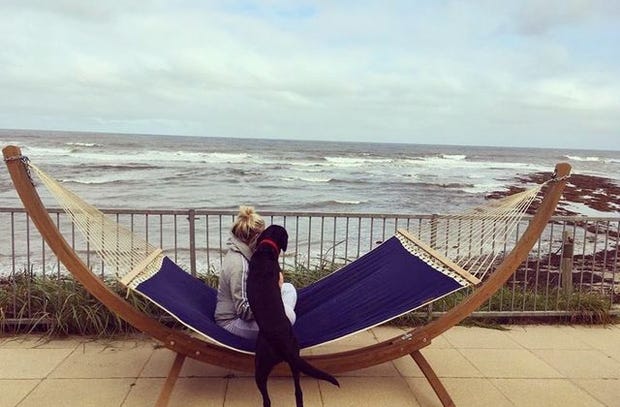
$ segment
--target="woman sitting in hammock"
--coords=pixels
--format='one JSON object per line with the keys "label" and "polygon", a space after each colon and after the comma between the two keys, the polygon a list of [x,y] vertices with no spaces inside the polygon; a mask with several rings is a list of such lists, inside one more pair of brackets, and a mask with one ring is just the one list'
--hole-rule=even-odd
{"label": "woman sitting in hammock", "polygon": [[[258,327],[255,321],[247,299],[246,285],[249,261],[255,248],[257,238],[265,228],[265,223],[261,216],[255,212],[254,207],[241,206],[227,242],[228,251],[223,259],[219,281],[216,306],[214,316],[217,324],[233,334],[250,339],[256,338],[258,331]],[[284,283],[281,274],[280,283],[283,302],[288,319],[294,324],[296,317],[294,309],[297,299],[297,293],[295,287],[289,283]]]}

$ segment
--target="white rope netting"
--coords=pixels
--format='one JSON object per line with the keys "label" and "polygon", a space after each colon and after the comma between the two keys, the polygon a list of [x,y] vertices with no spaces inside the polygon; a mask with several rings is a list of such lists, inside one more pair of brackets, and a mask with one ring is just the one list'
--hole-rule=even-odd
{"label": "white rope netting", "polygon": [[503,198],[490,201],[487,205],[475,208],[464,213],[456,215],[445,215],[434,217],[426,224],[420,227],[415,233],[437,251],[470,273],[481,279],[492,269],[498,257],[509,251],[508,244],[515,243],[519,225],[523,223],[528,210],[545,184],[539,184],[529,189]]}
{"label": "white rope netting", "polygon": [[100,257],[108,270],[113,272],[120,281],[127,285],[140,273],[147,269],[159,270],[163,257],[161,249],[152,245],[129,229],[115,221],[93,206],[88,203],[31,163],[28,163],[29,167],[57,200],[59,204],[70,217],[73,223]]}

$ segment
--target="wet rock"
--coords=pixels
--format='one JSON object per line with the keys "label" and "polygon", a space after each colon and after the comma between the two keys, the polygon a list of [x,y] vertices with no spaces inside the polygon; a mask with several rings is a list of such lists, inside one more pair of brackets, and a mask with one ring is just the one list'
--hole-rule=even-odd
{"label": "wet rock", "polygon": [[[569,203],[575,203],[584,205],[589,208],[602,212],[607,212],[614,215],[620,213],[620,186],[615,183],[612,179],[590,175],[572,174],[569,179],[563,193],[563,198],[558,205],[557,214],[567,216],[579,215],[579,213],[567,208]],[[552,175],[550,172],[539,172],[515,177],[514,182],[506,187],[506,190],[492,192],[485,197],[488,199],[497,199],[523,191],[533,184],[540,184],[550,179]],[[529,208],[528,213],[534,213],[537,209],[540,203],[540,199],[537,199]]]}

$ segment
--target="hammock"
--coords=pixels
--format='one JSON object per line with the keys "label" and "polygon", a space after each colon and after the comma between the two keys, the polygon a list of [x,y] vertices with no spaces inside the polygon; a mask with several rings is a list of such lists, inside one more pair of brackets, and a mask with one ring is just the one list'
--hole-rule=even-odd
{"label": "hammock", "polygon": [[[298,292],[297,319],[294,328],[303,349],[331,342],[384,323],[464,288],[477,284],[480,280],[406,231],[400,229],[396,234],[368,253],[337,271]],[[240,352],[254,352],[255,341],[235,336],[217,325],[213,318],[216,301],[217,291],[186,272],[164,255],[162,249],[153,246],[78,197],[31,162],[29,166],[69,215],[110,270],[114,270],[121,283],[153,302],[181,323],[206,339]],[[447,218],[461,222],[460,229],[466,228],[470,243],[486,241],[479,235],[490,235],[489,226],[496,228],[498,220],[509,219],[509,226],[502,229],[504,241],[520,220],[542,186],[532,189],[503,200],[502,204],[493,203],[483,216],[479,209],[460,216]],[[456,256],[463,264],[472,266],[481,277],[498,253],[484,250],[470,265],[472,256]],[[445,232],[436,223],[430,233],[445,236]],[[437,246],[442,247],[449,243],[449,239],[444,237]],[[494,244],[499,243],[495,235]],[[483,251],[476,247],[475,252]]]}
{"label": "hammock", "polygon": [[[443,274],[407,251],[397,237],[392,237],[376,249],[337,272],[299,291],[296,309],[297,320],[294,326],[301,347],[306,348],[323,344],[378,325],[464,287],[467,280]],[[222,345],[239,351],[250,352],[254,350],[255,341],[241,338],[232,334],[215,324],[213,314],[215,310],[217,291],[183,270],[167,257],[164,257],[161,268],[149,278],[137,285],[134,290],[145,296],[196,332]]]}
{"label": "hammock", "polygon": [[[467,317],[491,297],[510,277],[532,249],[553,214],[570,173],[570,165],[559,162],[534,216],[511,250],[499,242],[507,240],[541,186],[493,204],[483,210],[474,210],[462,217],[449,218],[443,225],[433,222],[426,234],[434,244],[435,250],[403,231],[372,252],[334,274],[301,291],[302,300],[298,300],[298,313],[307,318],[332,319],[321,306],[334,312],[333,305],[313,303],[320,294],[331,289],[356,286],[361,288],[348,294],[351,301],[359,297],[369,300],[378,298],[382,307],[392,310],[394,315],[410,306],[417,306],[459,288],[451,286],[456,281],[463,286],[474,285],[483,280],[466,298],[438,318],[405,334],[371,345],[349,351],[305,356],[314,366],[334,374],[369,367],[410,355],[423,373],[444,407],[454,406],[452,399],[421,351],[435,338]],[[8,146],[3,149],[4,159],[15,187],[31,219],[49,246],[72,274],[103,304],[139,330],[148,334],[177,354],[160,394],[157,406],[166,406],[186,356],[216,366],[249,372],[254,370],[254,358],[249,353],[249,344],[233,344],[230,338],[214,336],[213,340],[232,345],[223,347],[166,326],[137,309],[113,292],[77,255],[61,234],[42,202],[32,182],[29,169],[39,172],[21,153],[18,147]],[[175,285],[184,295],[174,295],[172,303],[184,297],[186,287],[199,288],[213,301],[213,294],[163,256],[162,251],[137,237],[92,207],[61,187],[59,194],[73,220],[95,246],[98,253],[111,268],[119,271],[118,278],[129,287],[143,287],[144,292],[161,293],[157,286],[163,284],[168,289]],[[375,323],[388,316],[380,315],[369,322],[361,318],[343,332],[326,328],[331,333],[325,338],[302,331],[306,323],[296,323],[299,334],[308,338],[306,344],[318,343]],[[397,286],[406,287],[413,298],[412,305],[395,305],[389,298],[404,297],[393,293]],[[409,261],[425,263],[417,270],[392,272],[403,256]],[[408,272],[432,275],[440,273],[437,284],[413,277],[400,284],[403,274]],[[206,314],[205,321],[209,324],[209,305],[188,308],[190,314]],[[454,244],[462,234],[473,235],[466,247]],[[376,303],[361,310],[358,314],[369,315],[380,307]],[[370,270],[366,284],[350,277],[364,274],[364,269]],[[352,311],[346,317],[335,315],[333,319],[345,325]],[[507,220],[498,227],[493,218]],[[419,286],[432,287],[426,295]],[[195,318],[181,313],[178,318]],[[276,367],[277,373],[286,373],[280,367]],[[51,181],[49,187],[56,188],[57,183]],[[393,246],[397,248],[398,255],[391,252]],[[485,211],[496,218],[484,217]],[[501,264],[494,264],[501,254]],[[45,184],[46,174],[40,172]],[[465,267],[471,274],[462,272]],[[247,350],[238,351],[235,346]]]}

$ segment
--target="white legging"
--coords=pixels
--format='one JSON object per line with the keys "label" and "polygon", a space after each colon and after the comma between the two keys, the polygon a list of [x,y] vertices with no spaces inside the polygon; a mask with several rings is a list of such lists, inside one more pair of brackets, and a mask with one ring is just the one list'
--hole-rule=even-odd
{"label": "white legging", "polygon": [[[240,318],[236,318],[223,324],[222,327],[235,335],[250,339],[256,339],[258,332],[258,326],[255,320],[247,321]],[[284,283],[281,289],[281,293],[285,311],[287,317],[292,324],[294,324],[296,320],[296,315],[294,310],[297,299],[297,292],[294,286],[290,283]]]}

